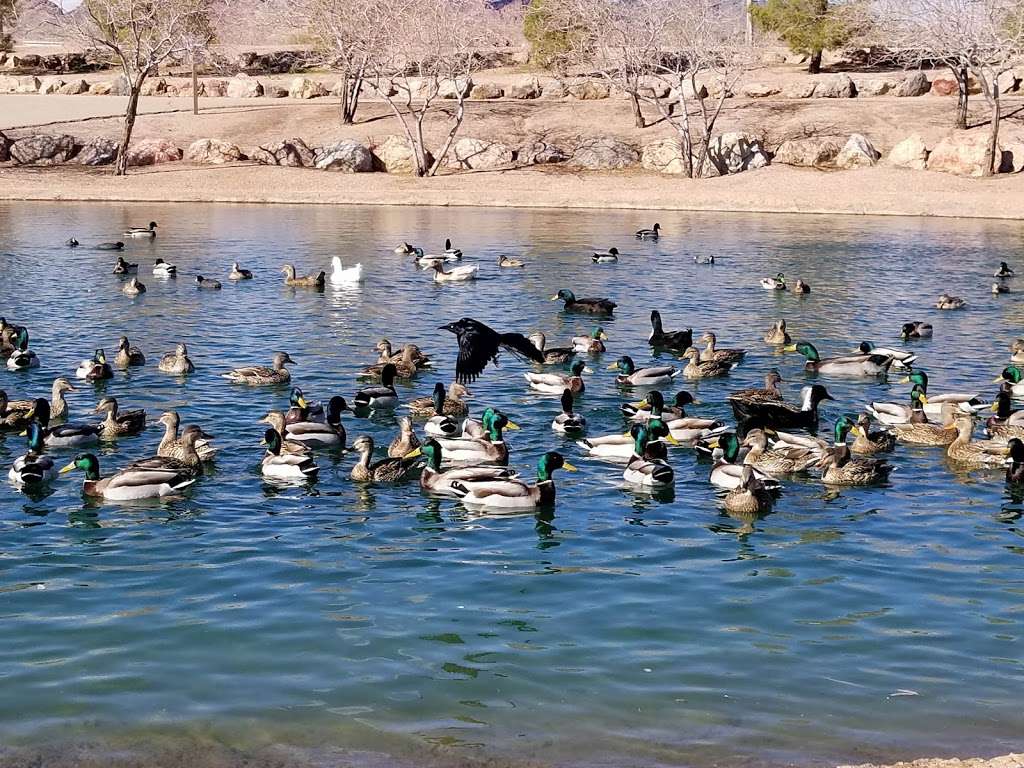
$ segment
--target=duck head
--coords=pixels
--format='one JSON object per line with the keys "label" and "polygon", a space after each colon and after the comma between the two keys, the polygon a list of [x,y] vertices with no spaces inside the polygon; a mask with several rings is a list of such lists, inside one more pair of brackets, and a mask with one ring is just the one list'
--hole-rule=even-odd
{"label": "duck head", "polygon": [[570,472],[576,472],[577,468],[568,462],[560,453],[552,451],[542,455],[538,461],[537,468],[537,478],[538,482],[550,482],[554,471],[560,469]]}
{"label": "duck head", "polygon": [[98,458],[94,454],[88,453],[85,453],[77,455],[74,460],[60,470],[60,474],[66,474],[77,469],[85,472],[87,481],[98,481],[100,478],[100,466]]}

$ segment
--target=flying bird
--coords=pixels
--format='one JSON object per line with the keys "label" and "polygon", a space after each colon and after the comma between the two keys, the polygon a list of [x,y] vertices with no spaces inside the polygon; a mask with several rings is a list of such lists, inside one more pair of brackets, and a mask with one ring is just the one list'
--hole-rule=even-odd
{"label": "flying bird", "polygon": [[544,363],[545,357],[528,338],[518,333],[499,333],[479,321],[469,318],[463,318],[458,321],[439,327],[456,335],[459,347],[456,369],[456,379],[459,383],[468,384],[476,380],[490,362],[496,363],[501,349],[505,349],[517,357],[525,358],[538,363]]}

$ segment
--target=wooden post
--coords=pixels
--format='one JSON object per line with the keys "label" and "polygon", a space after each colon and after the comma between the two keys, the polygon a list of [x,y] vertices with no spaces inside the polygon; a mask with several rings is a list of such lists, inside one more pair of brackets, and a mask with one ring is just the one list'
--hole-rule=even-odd
{"label": "wooden post", "polygon": [[191,59],[191,73],[192,85],[193,107],[193,115],[199,115],[199,107],[198,84],[197,67],[195,51],[193,49]]}
{"label": "wooden post", "polygon": [[745,0],[745,28],[746,42],[747,46],[753,46],[753,26],[751,10],[752,0]]}

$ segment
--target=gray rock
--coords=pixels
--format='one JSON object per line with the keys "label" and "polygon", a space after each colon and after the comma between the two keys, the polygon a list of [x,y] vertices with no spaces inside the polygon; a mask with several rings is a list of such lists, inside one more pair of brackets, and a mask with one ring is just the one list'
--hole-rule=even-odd
{"label": "gray rock", "polygon": [[23,94],[37,93],[39,90],[42,82],[37,78],[33,76],[17,77],[17,85],[14,93]]}
{"label": "gray rock", "polygon": [[126,160],[128,166],[145,166],[177,161],[182,159],[183,154],[181,149],[168,140],[164,139],[152,139],[142,141],[129,148]]}
{"label": "gray rock", "polygon": [[275,84],[264,86],[264,96],[270,98],[286,98],[289,94],[288,90],[282,86]]}
{"label": "gray rock", "polygon": [[610,98],[610,86],[606,83],[594,80],[585,80],[571,84],[568,89],[569,95],[579,100],[600,100]]}
{"label": "gray rock", "polygon": [[264,87],[260,81],[247,75],[242,73],[228,81],[227,88],[227,96],[230,98],[257,98],[263,95],[264,91]]}
{"label": "gray rock", "polygon": [[859,168],[876,166],[880,155],[868,138],[861,134],[852,134],[836,158],[835,163],[837,168],[848,170]]}
{"label": "gray rock", "polygon": [[505,144],[473,138],[465,137],[456,140],[449,149],[445,159],[445,164],[450,168],[470,170],[486,170],[507,167],[512,164],[515,156],[514,151]]}
{"label": "gray rock", "polygon": [[213,98],[221,98],[227,95],[227,82],[218,78],[213,80],[207,80],[203,82],[204,96]]}
{"label": "gray rock", "polygon": [[75,138],[69,135],[61,134],[57,135],[39,134],[20,139],[14,142],[10,149],[10,155],[15,162],[21,165],[52,165],[65,162],[73,157],[77,149]]}
{"label": "gray rock", "polygon": [[858,94],[866,96],[880,96],[890,93],[898,87],[899,83],[895,78],[871,78],[857,83]]}
{"label": "gray rock", "polygon": [[850,77],[844,74],[837,74],[823,77],[818,80],[814,92],[814,98],[854,98],[857,94],[856,85]]}
{"label": "gray rock", "polygon": [[644,146],[641,159],[641,165],[646,169],[666,174],[685,174],[687,170],[685,154],[680,141],[674,138],[668,138],[652,142]]}
{"label": "gray rock", "polygon": [[[415,157],[413,151],[405,137],[393,134],[387,136],[378,143],[375,143],[372,149],[374,155],[380,168],[389,173],[402,174],[413,174],[417,172]],[[428,154],[426,161],[428,166],[433,162],[433,158]]]}
{"label": "gray rock", "polygon": [[782,88],[762,83],[753,82],[743,85],[740,89],[741,95],[751,98],[763,98],[779,94]]}
{"label": "gray rock", "polygon": [[437,94],[439,98],[446,99],[452,99],[465,98],[469,96],[473,88],[474,84],[472,78],[468,78],[449,79],[441,80],[438,84]]}
{"label": "gray rock", "polygon": [[518,148],[516,155],[517,162],[521,165],[537,165],[562,163],[569,159],[568,154],[561,148],[544,141],[537,140],[525,144]]}
{"label": "gray rock", "polygon": [[769,158],[763,147],[759,138],[751,134],[743,132],[726,132],[712,139],[708,148],[708,158],[718,174],[724,176],[764,167],[770,164]]}
{"label": "gray rock", "polygon": [[289,87],[289,97],[296,99],[301,99],[306,100],[328,96],[329,92],[320,82],[301,77],[293,80]]}
{"label": "gray rock", "polygon": [[488,99],[496,99],[501,98],[504,94],[503,89],[496,85],[489,83],[479,83],[474,85],[470,94],[470,98],[483,100]]}
{"label": "gray rock", "polygon": [[802,79],[788,84],[783,88],[781,94],[784,98],[793,99],[806,99],[810,98],[814,95],[817,84],[815,81],[808,79]]}
{"label": "gray rock", "polygon": [[586,170],[617,170],[636,165],[640,159],[640,153],[630,145],[611,137],[594,137],[583,141],[574,149],[569,161],[569,165]]}
{"label": "gray rock", "polygon": [[119,143],[112,139],[100,137],[91,139],[85,142],[80,151],[74,156],[73,163],[89,166],[100,166],[112,164],[116,160],[119,150]]}
{"label": "gray rock", "polygon": [[43,95],[56,94],[65,85],[65,81],[56,77],[51,77],[42,79],[39,91],[39,93]]}
{"label": "gray rock", "polygon": [[301,138],[292,138],[272,144],[261,145],[252,155],[252,159],[261,164],[291,167],[312,167],[315,163],[315,154]]}
{"label": "gray rock", "polygon": [[201,139],[190,144],[183,157],[190,162],[206,165],[221,165],[246,159],[245,155],[238,146],[231,143],[215,139]]}
{"label": "gray rock", "polygon": [[924,72],[917,71],[911,74],[904,79],[895,90],[896,97],[918,97],[927,94],[931,89],[931,84]]}
{"label": "gray rock", "polygon": [[105,81],[99,81],[92,84],[89,88],[89,94],[94,95],[110,95],[114,90],[115,86],[113,83]]}
{"label": "gray rock", "polygon": [[350,140],[344,140],[324,147],[317,153],[315,164],[316,169],[350,173],[361,173],[373,171],[373,156],[369,149],[358,142]]}
{"label": "gray rock", "polygon": [[804,167],[821,167],[829,165],[839,154],[840,148],[835,142],[829,139],[813,137],[785,141],[780,145],[773,158],[773,163]]}
{"label": "gray rock", "polygon": [[79,95],[88,92],[90,86],[85,80],[79,79],[63,84],[58,91],[61,95]]}
{"label": "gray rock", "polygon": [[925,170],[927,166],[928,150],[922,137],[915,134],[899,142],[892,148],[886,160],[887,164],[891,166],[916,170]]}
{"label": "gray rock", "polygon": [[[961,131],[946,137],[935,146],[928,157],[927,170],[936,171],[969,177],[981,177],[985,175],[986,167],[985,157],[989,146],[989,138],[987,130],[969,132]],[[1002,147],[996,149],[1001,153]]]}

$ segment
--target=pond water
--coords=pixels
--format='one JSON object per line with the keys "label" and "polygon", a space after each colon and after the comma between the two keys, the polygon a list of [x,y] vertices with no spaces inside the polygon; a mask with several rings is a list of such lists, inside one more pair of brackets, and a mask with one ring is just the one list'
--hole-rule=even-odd
{"label": "pond water", "polygon": [[[1024,748],[1024,542],[1021,499],[1006,488],[999,472],[955,473],[937,450],[898,448],[890,484],[829,494],[814,478],[788,483],[772,514],[754,523],[726,516],[703,464],[687,449],[674,450],[675,494],[654,499],[622,487],[621,469],[588,460],[550,429],[558,399],[533,396],[521,376],[526,367],[507,355],[473,387],[475,410],[496,404],[524,429],[510,435],[513,464],[529,477],[539,453],[558,448],[582,471],[560,475],[554,513],[494,518],[473,515],[453,500],[427,499],[415,485],[360,487],[347,479],[353,457],[322,454],[320,481],[311,488],[270,487],[258,475],[263,413],[287,402],[287,389],[234,387],[217,374],[286,349],[295,359],[294,381],[315,398],[352,393],[379,337],[415,342],[435,358],[437,372],[399,390],[406,400],[450,379],[457,347],[440,325],[468,314],[503,330],[544,330],[553,345],[592,328],[592,319],[564,315],[548,299],[560,286],[617,300],[608,349],[579,404],[595,435],[624,430],[617,406],[627,398],[605,368],[621,353],[649,363],[647,314],[658,307],[668,326],[715,330],[721,346],[747,348],[747,361],[728,377],[689,387],[703,403],[690,413],[729,418],[725,397],[778,366],[794,399],[804,379],[800,357],[780,354],[760,341],[773,320],[785,316],[793,333],[832,355],[864,340],[893,345],[905,320],[932,321],[936,338],[915,345],[935,391],[975,389],[989,395],[1024,320],[1020,295],[990,296],[991,274],[1002,258],[1024,269],[1020,224],[930,220],[611,212],[305,207],[62,204],[0,206],[0,314],[29,326],[43,365],[30,373],[0,372],[0,385],[13,397],[38,396],[101,345],[112,355],[122,332],[147,353],[150,365],[70,395],[74,419],[83,421],[103,394],[148,411],[151,422],[170,407],[215,435],[221,450],[214,468],[181,500],[131,505],[84,503],[78,475],[64,476],[41,498],[0,486],[0,743],[21,748],[87,742],[99,749],[192,749],[189,765],[201,765],[223,747],[248,756],[277,744],[300,750],[352,750],[352,761],[468,762],[477,759],[559,765],[807,764],[954,753],[995,754]],[[403,239],[438,249],[447,235],[482,269],[474,284],[438,286],[391,249]],[[150,292],[135,301],[122,296],[110,253],[61,245],[72,234],[86,245],[153,219],[160,223],[158,239],[128,244]],[[363,264],[368,276],[361,288],[319,293],[283,287],[278,267],[326,268],[332,255]],[[827,381],[826,420],[876,399],[904,400],[907,387],[889,382]],[[155,452],[162,427],[100,450],[106,470]],[[186,340],[199,371],[185,381],[157,372],[155,362],[179,340]],[[763,291],[757,280],[780,271],[812,283],[808,298]],[[392,417],[348,418],[349,436],[367,432],[386,445],[396,428]],[[969,300],[964,312],[940,313],[930,307],[945,288]],[[147,268],[158,255],[179,265],[178,281],[158,281]],[[635,243],[630,233],[658,219],[666,235],[657,243]],[[624,254],[618,265],[594,266],[588,254],[616,244]],[[233,286],[224,277],[235,259],[256,272],[256,280]],[[25,445],[10,433],[0,441],[3,472]],[[190,279],[196,272],[225,281],[221,293],[198,291]],[[500,253],[524,258],[526,270],[498,270]],[[713,254],[716,267],[696,266],[692,256]]]}

